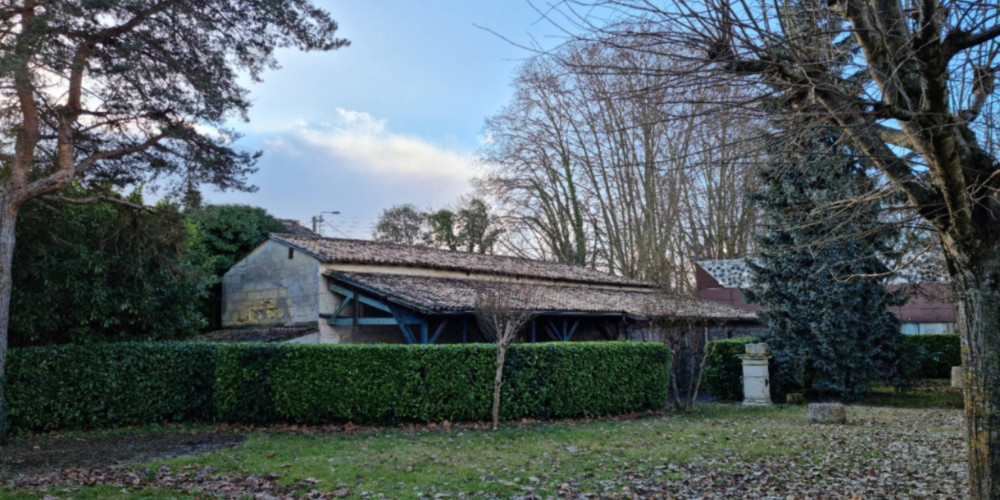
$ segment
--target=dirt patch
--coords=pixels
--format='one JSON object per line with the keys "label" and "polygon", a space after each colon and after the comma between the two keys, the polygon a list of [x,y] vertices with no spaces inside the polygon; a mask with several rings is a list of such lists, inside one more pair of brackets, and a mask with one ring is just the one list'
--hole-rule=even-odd
{"label": "dirt patch", "polygon": [[92,437],[66,437],[56,436],[16,439],[0,448],[0,482],[20,475],[41,474],[76,468],[96,469],[133,464],[168,458],[198,454],[240,444],[246,439],[240,434],[222,432],[207,432],[203,433],[174,433],[132,434]]}

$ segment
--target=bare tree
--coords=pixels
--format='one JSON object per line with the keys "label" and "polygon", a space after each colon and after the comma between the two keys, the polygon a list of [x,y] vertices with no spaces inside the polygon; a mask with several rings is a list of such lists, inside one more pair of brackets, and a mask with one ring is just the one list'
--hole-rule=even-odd
{"label": "bare tree", "polygon": [[[511,219],[524,230],[511,232],[520,248],[541,249],[536,256],[604,268],[615,274],[658,281],[671,290],[691,291],[691,257],[725,258],[746,255],[754,221],[753,208],[743,200],[744,184],[750,181],[747,148],[736,131],[751,124],[740,122],[737,115],[709,115],[707,106],[695,104],[670,104],[668,93],[673,91],[653,69],[669,63],[664,57],[590,43],[576,43],[531,60],[521,68],[515,80],[516,95],[512,104],[486,122],[491,141],[481,153],[489,171],[485,183],[502,202]],[[735,92],[725,87],[696,86],[686,90],[717,101],[715,94]],[[601,68],[617,63],[633,69],[629,72],[610,72]],[[533,235],[540,244],[534,247],[520,243]],[[722,138],[711,148],[703,147],[714,138]]]}
{"label": "bare tree", "polygon": [[[791,115],[800,120],[812,120],[812,127],[835,127],[876,168],[886,192],[898,193],[932,227],[944,254],[957,297],[965,376],[965,408],[971,493],[973,499],[1000,498],[1000,325],[1000,182],[997,143],[995,77],[1000,49],[1000,12],[995,3],[972,0],[882,0],[780,1],[680,0],[664,6],[643,0],[566,3],[559,12],[570,21],[591,29],[585,38],[622,49],[663,55],[679,64],[662,66],[658,72],[671,86],[695,77],[704,82],[729,85],[744,90],[744,98],[716,103],[719,107],[774,116]],[[646,27],[642,37],[635,36],[636,25]],[[632,71],[621,64],[608,70]]]}
{"label": "bare tree", "polygon": [[498,427],[502,378],[507,348],[515,339],[518,333],[535,315],[531,307],[534,302],[535,291],[532,286],[509,281],[485,283],[477,290],[475,300],[475,314],[481,330],[496,342],[496,367],[492,411],[492,424],[495,431]]}
{"label": "bare tree", "polygon": [[[670,302],[677,297],[669,292],[660,290],[649,303],[644,314],[647,319],[647,331],[646,340],[664,342],[670,353],[670,365],[669,384],[674,400],[674,408],[679,411],[689,411],[694,408],[702,382],[707,358],[705,347],[709,340],[711,325],[702,320],[676,317],[665,312],[673,309]],[[685,383],[682,390],[682,378]]]}

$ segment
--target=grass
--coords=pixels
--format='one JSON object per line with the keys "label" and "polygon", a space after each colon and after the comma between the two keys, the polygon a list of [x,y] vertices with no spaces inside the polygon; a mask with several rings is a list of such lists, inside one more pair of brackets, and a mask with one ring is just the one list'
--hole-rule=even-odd
{"label": "grass", "polygon": [[[328,491],[346,488],[356,497],[383,495],[387,498],[412,498],[449,494],[515,496],[531,491],[542,497],[559,496],[559,484],[574,480],[582,491],[595,491],[601,483],[634,471],[661,470],[663,479],[671,478],[669,465],[707,464],[724,459],[730,463],[770,459],[820,460],[831,444],[823,429],[805,424],[805,406],[787,405],[758,408],[729,404],[700,404],[692,413],[614,421],[566,421],[546,423],[506,424],[497,432],[468,427],[412,431],[399,428],[385,428],[347,434],[296,433],[267,430],[250,433],[244,444],[202,455],[153,462],[134,467],[156,469],[164,465],[176,473],[190,466],[216,468],[212,475],[235,476],[280,474],[282,485],[314,484],[305,488]],[[0,498],[38,498],[47,494],[57,498],[189,498],[178,491],[148,487],[126,489],[99,486],[18,490],[0,487]],[[952,408],[956,402],[961,406],[961,392],[934,382],[922,385],[912,392],[897,395],[891,388],[875,390],[865,403],[911,407]],[[850,405],[848,417],[851,422],[890,421],[918,410]],[[845,433],[869,433],[861,424],[838,427]],[[921,431],[933,434],[955,433],[954,429],[928,427]],[[150,431],[179,430],[152,426]],[[131,433],[143,428],[111,432]]]}
{"label": "grass", "polygon": [[539,485],[535,492],[543,497],[559,493],[554,489],[559,483],[575,478],[583,489],[594,488],[599,482],[621,474],[624,468],[637,467],[646,468],[735,456],[756,459],[775,456],[823,453],[819,448],[802,449],[800,437],[810,432],[801,407],[744,408],[736,405],[705,405],[695,412],[679,416],[620,422],[599,421],[580,423],[566,422],[503,427],[497,432],[468,429],[437,432],[374,431],[353,435],[256,434],[241,446],[207,455],[159,462],[153,466],[168,465],[173,471],[188,465],[211,466],[227,474],[264,474],[278,471],[286,484],[318,480],[323,489],[349,488],[353,493],[380,492],[393,499],[445,492],[490,493],[509,496]]}
{"label": "grass", "polygon": [[78,500],[125,499],[133,499],[166,500],[195,498],[194,496],[181,494],[175,490],[145,487],[139,488],[125,488],[113,486],[56,486],[54,487],[26,488],[17,489],[0,487],[0,498],[7,500],[37,500],[44,497],[49,497]]}
{"label": "grass", "polygon": [[901,393],[890,387],[874,387],[861,403],[866,405],[911,408],[935,408],[962,409],[964,405],[962,390],[950,386],[950,381],[943,379],[928,379],[919,382],[913,389]]}

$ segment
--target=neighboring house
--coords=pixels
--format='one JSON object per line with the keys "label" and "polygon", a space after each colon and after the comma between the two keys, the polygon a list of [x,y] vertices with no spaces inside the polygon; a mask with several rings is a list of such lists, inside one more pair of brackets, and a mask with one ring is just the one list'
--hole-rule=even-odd
{"label": "neighboring house", "polygon": [[240,327],[282,326],[292,328],[318,327],[314,336],[299,341],[327,343],[439,343],[491,341],[478,329],[474,314],[477,294],[490,288],[515,297],[523,294],[534,299],[524,306],[538,313],[524,332],[528,340],[590,340],[649,337],[644,328],[649,317],[670,319],[679,325],[694,324],[711,326],[715,338],[759,327],[754,313],[692,298],[667,298],[650,284],[573,265],[517,258],[352,240],[272,233],[271,238],[238,263],[223,277],[223,326],[239,332]]}
{"label": "neighboring house", "polygon": [[321,236],[321,235],[302,225],[296,219],[278,219],[286,228],[285,233],[304,236]]}
{"label": "neighboring house", "polygon": [[[893,291],[902,289],[908,301],[902,306],[889,308],[900,319],[902,332],[906,334],[927,334],[948,333],[956,331],[956,308],[950,283],[939,257],[934,254],[925,254],[915,259],[906,267],[893,275],[888,288]],[[696,260],[696,291],[699,298],[748,311],[759,311],[760,307],[746,301],[743,291],[751,288],[751,275],[745,259],[730,259],[726,260]]]}

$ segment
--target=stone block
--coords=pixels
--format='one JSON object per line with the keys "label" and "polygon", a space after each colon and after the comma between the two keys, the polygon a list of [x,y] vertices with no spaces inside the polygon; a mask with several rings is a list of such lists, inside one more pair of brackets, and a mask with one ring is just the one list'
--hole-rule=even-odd
{"label": "stone block", "polygon": [[955,388],[964,388],[964,375],[961,366],[956,366],[951,368],[951,386]]}
{"label": "stone block", "polygon": [[806,418],[809,423],[824,424],[842,424],[846,423],[846,412],[843,405],[839,403],[812,403],[807,406],[806,413]]}

